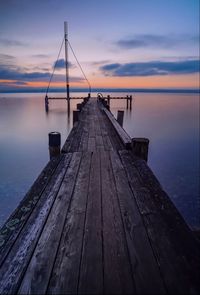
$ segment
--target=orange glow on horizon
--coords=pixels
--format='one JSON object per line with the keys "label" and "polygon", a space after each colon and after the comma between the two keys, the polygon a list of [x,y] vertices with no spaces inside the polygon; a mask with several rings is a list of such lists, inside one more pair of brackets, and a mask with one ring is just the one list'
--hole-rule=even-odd
{"label": "orange glow on horizon", "polygon": [[128,88],[198,88],[199,86],[199,75],[197,74],[190,74],[186,75],[179,75],[163,76],[159,76],[137,77],[109,77],[93,78],[91,81],[92,86],[95,87],[99,87]]}
{"label": "orange glow on horizon", "polygon": [[[186,75],[173,75],[159,76],[137,77],[102,77],[96,76],[88,77],[92,88],[151,88],[199,88],[199,74],[188,74]],[[0,86],[5,86],[2,84],[7,84],[11,87],[24,88],[28,87],[39,88],[45,88],[48,86],[48,82],[44,81],[24,81],[24,85],[19,83],[17,84],[18,81],[14,80],[7,80],[3,79],[5,80],[0,80]],[[88,87],[87,83],[70,82],[71,87],[84,88]],[[65,82],[52,82],[50,87],[62,88],[66,86]],[[23,83],[23,81],[19,81],[19,82]]]}

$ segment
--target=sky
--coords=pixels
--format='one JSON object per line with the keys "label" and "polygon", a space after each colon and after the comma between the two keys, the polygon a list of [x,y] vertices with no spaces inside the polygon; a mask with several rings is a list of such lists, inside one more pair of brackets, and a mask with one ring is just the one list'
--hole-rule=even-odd
{"label": "sky", "polygon": [[[15,89],[46,88],[58,55],[64,36],[64,21],[68,22],[68,39],[77,57],[92,88],[175,88],[190,89],[199,87],[199,0],[96,0],[0,0],[0,92]],[[69,47],[69,63],[70,87],[88,88],[88,84],[78,66]],[[55,70],[50,87],[65,87],[65,64],[64,60],[65,54],[63,45]]]}

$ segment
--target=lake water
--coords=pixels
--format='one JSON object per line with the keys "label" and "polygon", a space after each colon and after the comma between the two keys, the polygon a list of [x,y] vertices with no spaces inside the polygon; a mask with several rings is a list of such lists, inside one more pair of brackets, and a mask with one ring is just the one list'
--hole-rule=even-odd
{"label": "lake water", "polygon": [[[125,110],[124,127],[131,137],[146,137],[150,139],[148,164],[158,178],[161,184],[185,219],[192,228],[200,228],[200,212],[199,179],[200,174],[199,163],[199,94],[143,93],[135,93],[133,97],[133,104],[132,111],[126,109],[126,100],[111,101],[111,110],[116,117],[117,110]],[[66,100],[51,101],[48,115],[45,111],[44,104],[44,94],[0,94],[0,227],[16,207],[49,159],[48,146],[48,133],[52,131],[60,131],[63,144],[72,127],[72,115],[68,118]],[[74,99],[71,103],[71,113],[78,102]],[[124,93],[108,93],[112,96],[124,96]],[[86,95],[82,93],[74,93],[73,96]],[[62,94],[54,94],[59,97]]]}

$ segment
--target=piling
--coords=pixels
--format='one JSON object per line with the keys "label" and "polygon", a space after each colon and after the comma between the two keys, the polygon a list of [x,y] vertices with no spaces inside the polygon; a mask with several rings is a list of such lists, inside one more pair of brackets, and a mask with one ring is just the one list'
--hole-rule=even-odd
{"label": "piling", "polygon": [[147,163],[148,157],[148,153],[149,139],[145,138],[132,138],[132,149],[135,156],[137,156],[142,159],[146,161]]}
{"label": "piling", "polygon": [[123,127],[123,121],[124,115],[124,111],[118,110],[117,117],[117,122],[121,125],[119,126]]}
{"label": "piling", "polygon": [[61,138],[61,134],[58,132],[50,132],[49,135],[49,155],[51,160],[54,157],[56,157],[60,155]]}
{"label": "piling", "polygon": [[110,108],[110,95],[108,95],[107,98],[107,102]]}
{"label": "piling", "polygon": [[130,111],[132,108],[132,95],[130,95]]}
{"label": "piling", "polygon": [[77,106],[77,110],[81,111],[83,106],[82,103],[78,103]]}
{"label": "piling", "polygon": [[126,101],[126,108],[128,109],[129,96],[127,94]]}
{"label": "piling", "polygon": [[45,99],[45,109],[47,113],[49,109],[49,107],[48,96],[46,94]]}
{"label": "piling", "polygon": [[79,112],[81,111],[76,111],[78,110],[74,111],[73,112],[73,124],[74,126],[75,122],[77,122],[79,118]]}

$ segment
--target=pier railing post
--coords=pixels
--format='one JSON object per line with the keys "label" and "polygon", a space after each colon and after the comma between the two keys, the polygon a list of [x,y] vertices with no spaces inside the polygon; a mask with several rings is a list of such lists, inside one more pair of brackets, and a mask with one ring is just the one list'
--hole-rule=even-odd
{"label": "pier railing post", "polygon": [[117,117],[117,121],[122,128],[123,126],[123,121],[124,115],[124,111],[122,111],[118,110]]}
{"label": "pier railing post", "polygon": [[58,132],[51,132],[48,134],[49,138],[49,154],[51,160],[52,158],[60,155],[61,138],[61,134]]}
{"label": "pier railing post", "polygon": [[148,157],[148,151],[149,143],[149,139],[145,138],[132,138],[132,149],[135,156],[137,156],[142,159],[146,161],[147,163]]}

